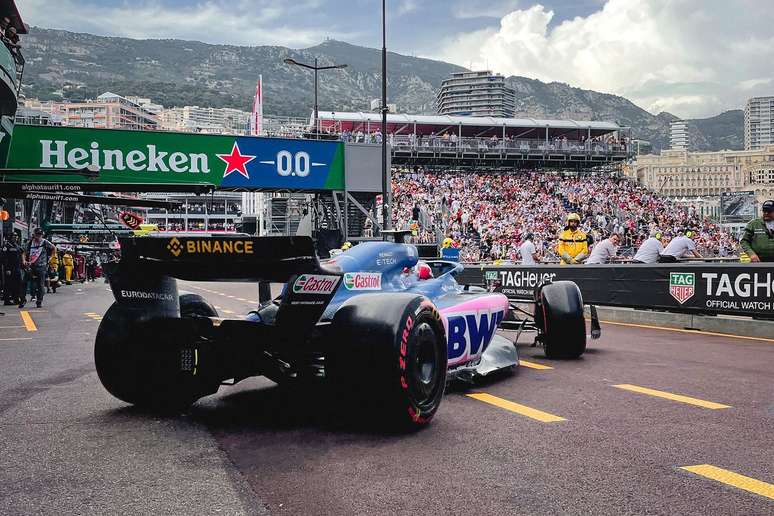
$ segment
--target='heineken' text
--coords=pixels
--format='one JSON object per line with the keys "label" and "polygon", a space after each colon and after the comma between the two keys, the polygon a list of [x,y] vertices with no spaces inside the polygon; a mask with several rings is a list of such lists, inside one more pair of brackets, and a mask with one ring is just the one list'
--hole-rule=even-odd
{"label": "'heineken' text", "polygon": [[206,173],[210,172],[207,154],[158,151],[155,145],[149,144],[142,150],[136,149],[125,152],[119,149],[100,149],[99,143],[92,141],[88,150],[83,148],[77,147],[68,148],[68,142],[63,140],[40,140],[42,150],[40,168],[79,169],[90,167],[98,170],[117,171],[130,170],[136,172],[144,172]]}

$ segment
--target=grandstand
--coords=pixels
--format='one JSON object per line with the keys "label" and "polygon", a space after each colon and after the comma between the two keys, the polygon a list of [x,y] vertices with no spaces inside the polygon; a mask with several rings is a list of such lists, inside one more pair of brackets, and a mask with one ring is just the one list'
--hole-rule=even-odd
{"label": "grandstand", "polygon": [[[430,115],[387,114],[387,138],[392,147],[392,162],[397,165],[486,166],[503,167],[516,166],[525,167],[554,166],[576,169],[593,167],[626,160],[632,154],[627,144],[630,139],[630,130],[613,122],[591,121],[555,120]],[[338,136],[346,141],[377,143],[381,141],[381,116],[375,113],[322,111],[318,116],[319,132]]]}
{"label": "grandstand", "polygon": [[437,243],[447,236],[453,238],[461,247],[462,261],[518,260],[517,250],[525,233],[534,233],[534,242],[544,261],[558,261],[554,251],[558,232],[562,229],[567,212],[576,212],[582,217],[581,228],[598,242],[613,232],[623,235],[623,244],[618,256],[631,256],[634,250],[651,232],[660,231],[668,238],[689,227],[696,233],[694,238],[702,255],[706,257],[731,257],[737,250],[736,239],[690,207],[676,205],[632,181],[602,173],[572,173],[553,171],[512,170],[508,172],[445,172],[405,168],[392,173],[394,228],[399,229],[416,228],[415,243]]}

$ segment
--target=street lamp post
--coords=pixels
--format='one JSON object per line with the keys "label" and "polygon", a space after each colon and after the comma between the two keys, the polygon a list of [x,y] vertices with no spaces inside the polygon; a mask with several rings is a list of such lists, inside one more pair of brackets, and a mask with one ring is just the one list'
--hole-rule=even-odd
{"label": "street lamp post", "polygon": [[313,121],[315,129],[315,137],[319,139],[318,122],[318,71],[332,69],[342,69],[347,67],[349,65],[345,64],[322,66],[318,66],[318,59],[315,57],[313,65],[299,62],[291,58],[287,58],[282,61],[289,65],[294,65],[313,70],[314,74],[314,108]]}
{"label": "street lamp post", "polygon": [[[391,227],[391,216],[388,201],[388,188],[389,172],[387,169],[387,115],[388,111],[387,100],[387,61],[386,38],[386,0],[382,0],[382,72],[382,94],[381,103],[382,119],[381,123],[382,143],[382,205],[383,229],[389,230]],[[383,234],[383,240],[387,236]]]}

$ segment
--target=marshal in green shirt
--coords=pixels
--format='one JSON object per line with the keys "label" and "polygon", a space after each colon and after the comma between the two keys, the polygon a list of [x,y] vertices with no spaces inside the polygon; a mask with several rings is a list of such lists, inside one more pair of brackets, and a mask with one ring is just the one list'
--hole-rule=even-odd
{"label": "marshal in green shirt", "polygon": [[758,256],[761,262],[774,262],[774,230],[769,230],[762,218],[757,218],[749,222],[740,241],[741,246],[745,252],[751,256],[754,254]]}

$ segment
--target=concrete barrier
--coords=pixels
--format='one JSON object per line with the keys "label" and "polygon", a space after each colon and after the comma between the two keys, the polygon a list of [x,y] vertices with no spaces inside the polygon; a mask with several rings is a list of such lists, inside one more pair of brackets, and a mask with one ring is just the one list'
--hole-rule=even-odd
{"label": "concrete barrier", "polygon": [[[599,320],[605,321],[680,329],[696,330],[730,335],[769,339],[774,340],[774,321],[768,320],[759,320],[746,317],[717,315],[719,316],[698,315],[626,308],[597,306]],[[586,310],[588,316],[588,306]]]}

